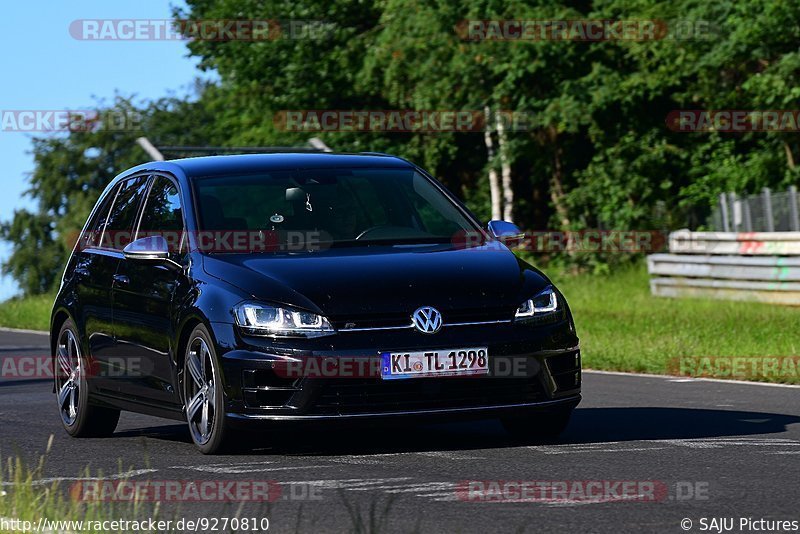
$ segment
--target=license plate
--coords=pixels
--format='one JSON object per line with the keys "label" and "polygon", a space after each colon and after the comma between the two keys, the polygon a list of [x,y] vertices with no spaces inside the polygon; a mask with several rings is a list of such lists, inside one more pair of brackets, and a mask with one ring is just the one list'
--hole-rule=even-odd
{"label": "license plate", "polygon": [[488,374],[488,351],[486,347],[464,348],[427,351],[403,352],[381,352],[381,358],[382,362],[381,375],[383,379],[396,379],[444,376],[456,376],[481,375]]}

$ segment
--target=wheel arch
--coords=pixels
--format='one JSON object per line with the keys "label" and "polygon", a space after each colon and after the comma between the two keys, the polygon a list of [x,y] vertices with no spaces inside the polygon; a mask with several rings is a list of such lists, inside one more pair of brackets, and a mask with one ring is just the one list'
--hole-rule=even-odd
{"label": "wheel arch", "polygon": [[[216,346],[216,338],[211,322],[202,314],[198,310],[194,310],[193,312],[184,317],[177,330],[178,334],[175,349],[175,364],[177,373],[179,394],[181,400],[185,405],[185,400],[183,397],[183,370],[186,350],[188,346],[190,335],[198,325],[202,324],[209,333],[212,338],[212,343]],[[219,352],[215,349],[215,353]]]}

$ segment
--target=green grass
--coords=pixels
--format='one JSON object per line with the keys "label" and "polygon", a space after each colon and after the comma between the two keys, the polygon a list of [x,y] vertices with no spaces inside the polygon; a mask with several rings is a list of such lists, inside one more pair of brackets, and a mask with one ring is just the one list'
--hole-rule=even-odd
{"label": "green grass", "polygon": [[[132,501],[111,502],[107,501],[84,501],[76,498],[70,491],[69,484],[62,484],[58,482],[39,483],[44,476],[46,459],[52,446],[53,436],[50,436],[46,452],[35,466],[30,466],[17,456],[0,458],[0,499],[0,518],[30,522],[32,532],[42,517],[52,521],[84,521],[80,532],[97,533],[110,532],[97,522],[121,519],[135,520],[152,517],[156,520],[160,519],[159,503]],[[0,525],[0,532],[21,532],[22,523],[8,524],[4,530]],[[78,531],[75,525],[70,526],[62,524],[60,529],[56,528],[52,531]],[[90,478],[90,474],[86,470],[81,478]]]}
{"label": "green grass", "polygon": [[[86,467],[74,482],[47,481],[45,468],[54,440],[51,434],[45,452],[33,466],[16,454],[4,457],[0,453],[0,533],[24,532],[36,532],[40,520],[43,528],[49,525],[53,529],[42,532],[67,532],[101,534],[112,532],[156,532],[143,528],[114,529],[112,521],[161,521],[167,528],[159,532],[176,533],[180,519],[196,521],[204,515],[182,513],[183,502],[175,502],[168,513],[162,510],[162,503],[150,501],[145,497],[119,500],[109,499],[81,499],[80,480],[103,480],[103,472],[92,472]],[[351,520],[351,525],[343,531],[359,534],[373,534],[387,531],[393,516],[403,513],[395,508],[395,495],[384,499],[373,498],[365,505],[349,496],[344,490],[338,490],[341,501]],[[232,501],[227,511],[217,515],[227,518],[273,518],[274,502],[264,502],[244,513],[245,501]],[[298,532],[318,530],[318,518],[305,514],[302,502],[298,508],[293,531]],[[113,491],[115,480],[122,483],[131,480],[124,475],[131,471],[123,469],[123,459],[118,459],[118,475],[105,479],[111,482],[108,492]],[[235,530],[230,523],[223,532],[254,532],[245,530]],[[292,532],[292,525],[286,521],[280,531]],[[411,532],[421,532],[419,520]],[[136,483],[147,483],[151,479],[136,479]],[[186,485],[200,480],[183,480]],[[198,530],[203,531],[202,523]]]}
{"label": "green grass", "polygon": [[[643,265],[624,269],[609,275],[588,275],[570,276],[556,272],[548,273],[567,298],[573,313],[581,342],[584,367],[593,369],[667,374],[670,358],[792,356],[800,354],[800,337],[797,332],[800,321],[800,308],[747,302],[697,299],[673,299],[650,296],[647,269]],[[799,371],[792,376],[790,367],[788,376],[768,377],[763,380],[800,384]]]}
{"label": "green grass", "polygon": [[49,319],[54,299],[54,295],[42,295],[33,297],[17,298],[13,298],[0,303],[0,326],[14,328],[40,330],[45,331],[49,329]]}

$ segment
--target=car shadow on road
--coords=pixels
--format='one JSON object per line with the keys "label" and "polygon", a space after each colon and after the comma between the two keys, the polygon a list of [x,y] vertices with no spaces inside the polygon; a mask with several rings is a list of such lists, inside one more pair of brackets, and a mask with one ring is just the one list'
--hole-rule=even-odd
{"label": "car shadow on road", "polygon": [[191,444],[192,442],[186,424],[179,424],[171,423],[171,424],[118,431],[114,433],[113,438],[129,438],[133,437],[138,438],[147,438],[165,441],[170,441]]}
{"label": "car shadow on road", "polygon": [[[495,419],[469,422],[393,426],[364,423],[356,425],[294,426],[268,432],[249,432],[235,436],[238,446],[233,449],[233,454],[257,454],[322,456],[385,454],[411,452],[438,452],[513,447],[525,444],[512,438]],[[726,410],[655,407],[577,408],[567,429],[555,444],[578,444],[651,440],[671,440],[736,437],[786,432],[788,425],[800,422],[800,417],[794,415]],[[171,425],[119,431],[115,437],[144,437],[160,440],[191,443],[185,425]]]}
{"label": "car shadow on road", "polygon": [[788,425],[800,422],[800,417],[792,415],[729,410],[653,407],[616,407],[614,408],[596,408],[576,409],[567,429],[561,438],[564,443],[596,443],[614,441],[689,439],[732,437],[786,432]]}

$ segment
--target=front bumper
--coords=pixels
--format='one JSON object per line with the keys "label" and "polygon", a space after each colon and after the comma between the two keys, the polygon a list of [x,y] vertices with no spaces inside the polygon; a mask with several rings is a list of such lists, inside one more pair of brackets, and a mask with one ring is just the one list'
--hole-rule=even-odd
{"label": "front bumper", "polygon": [[546,401],[531,403],[437,409],[426,409],[410,411],[378,412],[369,412],[341,415],[258,414],[242,413],[227,413],[227,419],[235,426],[248,426],[252,424],[282,421],[287,422],[322,421],[326,422],[367,420],[372,421],[409,419],[431,421],[447,421],[501,417],[508,415],[518,416],[524,414],[532,415],[538,412],[546,412],[558,410],[571,410],[579,404],[582,397],[578,394],[572,396]]}
{"label": "front bumper", "polygon": [[[580,402],[581,368],[578,340],[570,323],[562,322],[530,328],[508,324],[444,330],[433,337],[413,332],[370,332],[339,334],[330,337],[286,343],[261,338],[241,337],[232,325],[214,325],[225,382],[226,412],[231,422],[244,424],[257,421],[300,421],[417,418],[474,418],[499,416],[526,411],[572,408]],[[279,371],[286,362],[308,359],[331,362],[375,359],[384,350],[433,350],[468,346],[488,346],[490,358],[490,374],[485,376],[420,378],[387,381],[375,376],[339,377],[287,376]]]}

